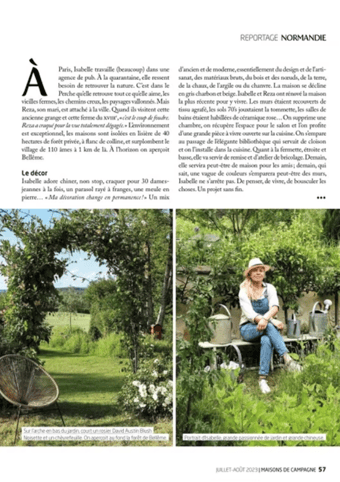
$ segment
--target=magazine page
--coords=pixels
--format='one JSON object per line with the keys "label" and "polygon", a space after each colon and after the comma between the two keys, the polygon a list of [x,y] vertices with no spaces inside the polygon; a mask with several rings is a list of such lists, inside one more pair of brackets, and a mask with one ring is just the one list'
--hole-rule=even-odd
{"label": "magazine page", "polygon": [[164,5],[154,1],[111,3],[101,0],[95,5],[65,2],[51,6],[36,0],[5,7],[6,20],[2,35],[5,47],[2,86],[3,175],[0,181],[0,454],[5,475],[14,469],[30,480],[37,477],[32,461],[45,470],[56,464],[52,477],[79,476],[87,481],[97,476],[147,480],[155,471],[168,480],[177,478],[250,480],[258,476],[334,480],[340,441],[338,293],[340,267],[337,127],[339,107],[337,91],[339,42],[335,26],[336,12],[334,2],[287,2],[283,5],[265,1],[236,4],[214,0],[208,4],[191,0]]}

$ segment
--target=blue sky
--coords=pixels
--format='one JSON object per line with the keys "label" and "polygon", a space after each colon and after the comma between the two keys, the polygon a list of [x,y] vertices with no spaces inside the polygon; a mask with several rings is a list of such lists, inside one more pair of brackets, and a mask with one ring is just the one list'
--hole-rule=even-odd
{"label": "blue sky", "polygon": [[[107,274],[107,270],[105,266],[99,266],[92,255],[88,261],[86,252],[81,251],[71,254],[65,252],[60,255],[64,260],[66,258],[70,260],[67,273],[54,284],[57,288],[73,286],[85,288],[88,286],[89,282],[99,277],[103,277]],[[37,209],[23,209],[22,212],[28,213],[31,215],[38,215],[46,225],[48,225],[53,214],[47,210]],[[3,231],[1,239],[8,239],[13,245],[16,241],[15,237],[10,231]],[[0,289],[7,289],[5,278],[0,273]],[[76,275],[78,277],[73,281],[72,275]],[[81,278],[85,278],[87,280],[83,282]]]}

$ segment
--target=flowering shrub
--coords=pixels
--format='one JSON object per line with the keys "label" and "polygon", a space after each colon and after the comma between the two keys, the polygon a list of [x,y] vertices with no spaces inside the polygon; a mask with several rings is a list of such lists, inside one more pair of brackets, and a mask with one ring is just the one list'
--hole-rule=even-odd
{"label": "flowering shrub", "polygon": [[126,410],[139,414],[144,417],[154,419],[160,417],[172,416],[172,394],[173,388],[171,363],[157,357],[156,359],[143,361],[138,371],[134,374],[130,374],[122,390],[120,397],[120,401]]}
{"label": "flowering shrub", "polygon": [[140,349],[140,358],[145,360],[150,359],[158,358],[163,360],[163,361],[172,359],[172,342],[170,343],[166,340],[155,340],[154,336],[142,334],[141,338]]}

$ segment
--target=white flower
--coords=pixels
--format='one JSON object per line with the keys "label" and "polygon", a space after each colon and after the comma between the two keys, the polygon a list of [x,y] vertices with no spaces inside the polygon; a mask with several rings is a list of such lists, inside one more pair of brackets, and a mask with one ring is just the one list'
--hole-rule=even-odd
{"label": "white flower", "polygon": [[139,392],[141,397],[144,398],[147,396],[146,386],[147,385],[143,384],[139,386]]}
{"label": "white flower", "polygon": [[171,403],[171,396],[170,398],[169,396],[165,398],[164,402],[167,406],[168,405]]}
{"label": "white flower", "polygon": [[149,388],[150,393],[154,393],[155,389],[155,387],[152,383],[151,385],[150,383]]}
{"label": "white flower", "polygon": [[204,369],[205,372],[209,372],[211,369],[211,367],[210,366],[206,366]]}
{"label": "white flower", "polygon": [[142,403],[138,406],[141,408],[145,408],[146,406],[146,404]]}
{"label": "white flower", "polygon": [[239,364],[232,361],[231,360],[227,366],[226,363],[223,362],[220,366],[220,368],[225,369],[234,370],[238,368],[239,368]]}
{"label": "white flower", "polygon": [[152,396],[155,401],[159,400],[158,399],[158,397],[157,392],[154,392]]}
{"label": "white flower", "polygon": [[167,389],[163,386],[158,388],[160,389],[159,390],[162,395],[166,395],[165,394],[167,391]]}
{"label": "white flower", "polygon": [[164,370],[163,373],[163,375],[167,375],[168,371],[166,370]]}
{"label": "white flower", "polygon": [[132,384],[133,385],[137,387],[139,387],[140,386],[140,382],[138,381],[133,381]]}
{"label": "white flower", "polygon": [[158,361],[160,360],[156,359],[154,360],[154,364],[156,364],[160,362]]}
{"label": "white flower", "polygon": [[173,381],[172,380],[168,380],[168,385],[172,387],[173,385]]}
{"label": "white flower", "polygon": [[139,399],[137,397],[134,399],[134,403],[139,403]]}
{"label": "white flower", "polygon": [[158,375],[156,371],[153,371],[152,374],[152,376],[157,377]]}

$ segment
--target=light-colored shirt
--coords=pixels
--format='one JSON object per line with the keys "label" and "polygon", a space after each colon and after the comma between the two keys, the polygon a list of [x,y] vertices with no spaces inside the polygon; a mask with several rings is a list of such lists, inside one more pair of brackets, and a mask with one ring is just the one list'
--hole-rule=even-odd
{"label": "light-colored shirt", "polygon": [[[254,311],[251,301],[248,297],[246,291],[242,288],[240,288],[239,295],[239,299],[242,312],[241,317],[240,325],[249,322],[256,324],[254,320],[259,314]],[[275,306],[279,307],[279,302],[276,290],[274,286],[268,283],[263,283],[264,288],[262,296],[259,299],[265,298],[264,293],[267,287],[267,294],[269,306],[269,309]]]}

